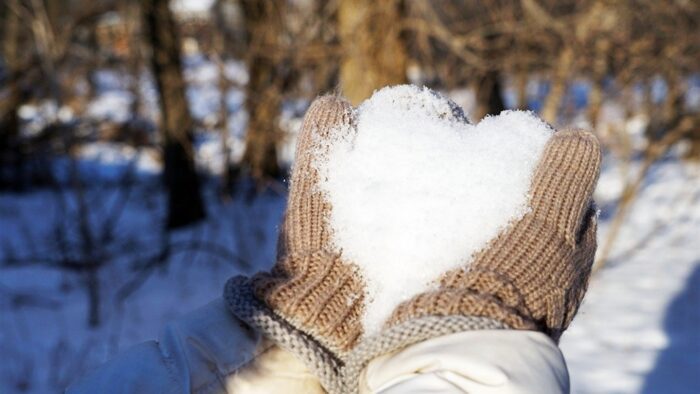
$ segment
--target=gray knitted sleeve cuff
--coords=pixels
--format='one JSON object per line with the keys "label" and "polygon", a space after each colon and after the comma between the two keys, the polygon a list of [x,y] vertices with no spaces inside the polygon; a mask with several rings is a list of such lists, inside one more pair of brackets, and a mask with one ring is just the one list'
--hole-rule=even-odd
{"label": "gray knitted sleeve cuff", "polygon": [[315,373],[324,388],[330,393],[355,393],[358,389],[358,380],[362,371],[371,360],[381,355],[388,354],[419,342],[432,338],[467,331],[478,330],[509,329],[504,323],[489,318],[457,315],[447,316],[427,316],[410,320],[386,329],[378,335],[365,338],[349,353],[343,356],[335,355],[309,336],[291,325],[255,297],[252,287],[247,277],[237,276],[230,279],[225,286],[224,298],[231,312],[237,317],[297,357],[311,370]]}

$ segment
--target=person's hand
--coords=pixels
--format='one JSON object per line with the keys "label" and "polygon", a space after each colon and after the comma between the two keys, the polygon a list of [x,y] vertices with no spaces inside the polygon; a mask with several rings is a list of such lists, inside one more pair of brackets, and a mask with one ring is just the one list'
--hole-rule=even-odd
{"label": "person's hand", "polygon": [[387,325],[392,326],[424,316],[439,316],[462,315],[491,318],[513,329],[529,329],[542,331],[556,341],[568,326],[576,312],[586,290],[596,247],[596,211],[591,197],[599,174],[601,156],[599,144],[595,136],[585,131],[572,130],[556,132],[548,142],[534,175],[530,189],[530,212],[493,240],[475,257],[469,268],[453,270],[443,275],[438,289],[418,295],[397,308]]}
{"label": "person's hand", "polygon": [[362,333],[361,320],[364,298],[364,288],[356,266],[341,258],[339,250],[332,245],[328,220],[332,207],[318,186],[319,178],[316,162],[328,151],[329,144],[341,137],[339,133],[355,133],[354,110],[348,102],[339,97],[330,95],[318,98],[313,102],[305,116],[298,138],[287,208],[278,243],[278,259],[271,271],[257,274],[250,279],[235,277],[227,285],[226,296],[233,313],[259,330],[279,345],[301,358],[317,375],[328,391],[336,391],[343,358],[353,347]]}
{"label": "person's hand", "polygon": [[[542,331],[556,341],[574,316],[585,292],[595,251],[596,217],[592,194],[598,176],[601,158],[598,142],[592,134],[581,131],[556,132],[548,142],[533,175],[529,195],[529,212],[491,241],[465,266],[443,273],[434,289],[416,295],[398,306],[379,334],[366,337],[362,324],[366,303],[366,286],[357,265],[343,257],[340,247],[334,244],[329,221],[333,208],[320,186],[318,162],[325,159],[333,142],[350,138],[357,132],[355,110],[344,99],[334,96],[324,96],[314,101],[306,115],[299,135],[287,209],[280,235],[277,263],[270,272],[260,273],[251,278],[235,277],[227,284],[226,297],[234,314],[298,357],[314,371],[328,392],[345,391],[354,384],[362,367],[372,358],[433,337],[470,330],[491,329],[521,329]],[[455,121],[467,121],[458,106],[443,97]]]}

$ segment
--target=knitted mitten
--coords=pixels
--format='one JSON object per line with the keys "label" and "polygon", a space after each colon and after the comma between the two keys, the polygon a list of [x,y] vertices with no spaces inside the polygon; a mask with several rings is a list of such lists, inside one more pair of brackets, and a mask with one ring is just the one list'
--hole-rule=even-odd
{"label": "knitted mitten", "polygon": [[592,134],[581,131],[565,131],[555,133],[548,142],[534,174],[530,189],[530,211],[521,219],[512,225],[477,255],[467,269],[456,269],[443,275],[438,289],[418,295],[397,307],[387,325],[391,326],[424,316],[439,316],[462,315],[487,317],[503,323],[512,329],[532,329],[542,331],[556,341],[572,320],[585,293],[596,247],[596,215],[592,200],[592,195],[599,173],[601,155],[598,141]]}
{"label": "knitted mitten", "polygon": [[332,247],[328,222],[331,207],[318,185],[319,177],[315,161],[324,157],[332,141],[354,132],[354,109],[344,100],[334,96],[323,96],[313,102],[304,119],[298,139],[287,208],[279,239],[277,263],[270,272],[257,274],[250,279],[239,277],[231,279],[227,285],[225,296],[233,313],[262,332],[279,345],[294,353],[315,372],[326,389],[330,391],[343,391],[339,388],[338,374],[342,364],[341,360],[357,341],[362,332],[360,316],[363,306],[364,289],[356,267],[340,258],[340,253]]}

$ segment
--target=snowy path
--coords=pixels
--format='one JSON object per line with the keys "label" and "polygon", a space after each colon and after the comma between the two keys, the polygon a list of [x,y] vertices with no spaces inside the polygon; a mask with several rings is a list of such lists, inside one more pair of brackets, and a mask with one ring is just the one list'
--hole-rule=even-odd
{"label": "snowy path", "polygon": [[[651,180],[635,204],[623,229],[608,266],[598,273],[591,283],[587,297],[576,319],[562,339],[561,346],[569,364],[574,393],[691,393],[700,391],[700,172],[698,167],[682,166],[675,162],[660,164],[650,176]],[[600,188],[613,187],[615,174],[608,170],[601,179]],[[604,222],[600,234],[602,240],[606,231]]]}

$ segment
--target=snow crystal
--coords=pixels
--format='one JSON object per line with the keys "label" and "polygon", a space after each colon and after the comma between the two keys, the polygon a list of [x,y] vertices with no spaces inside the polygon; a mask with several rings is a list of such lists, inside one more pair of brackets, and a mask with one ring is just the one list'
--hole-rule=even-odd
{"label": "snow crystal", "polygon": [[366,281],[367,303],[363,322],[366,334],[376,333],[398,304],[416,294],[430,289],[443,272],[469,263],[472,257],[511,222],[523,216],[528,211],[528,190],[533,172],[545,144],[554,131],[530,112],[509,111],[484,119],[476,125],[470,124],[459,107],[444,97],[426,88],[404,85],[381,89],[357,108],[357,134],[331,143],[330,151],[317,165],[323,179],[320,186],[333,206],[330,221],[335,245],[347,259],[358,265]]}

